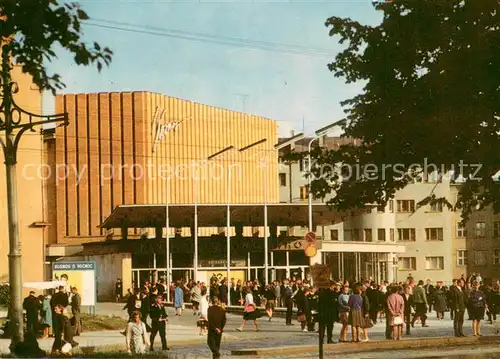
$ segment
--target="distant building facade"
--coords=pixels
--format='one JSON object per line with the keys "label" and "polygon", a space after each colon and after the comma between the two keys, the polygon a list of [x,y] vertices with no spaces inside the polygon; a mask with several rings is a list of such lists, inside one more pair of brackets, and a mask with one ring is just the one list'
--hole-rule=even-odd
{"label": "distant building facade", "polygon": [[[421,279],[441,280],[448,283],[454,278],[467,275],[467,255],[465,235],[466,230],[460,224],[460,212],[452,211],[440,205],[417,207],[417,203],[434,191],[435,197],[446,197],[450,203],[455,203],[458,187],[445,182],[441,183],[435,181],[421,182],[409,185],[396,193],[395,198],[389,202],[385,208],[368,208],[367,213],[334,225],[314,229],[323,240],[323,247],[329,246],[331,252],[323,250],[323,262],[331,265],[335,276],[358,279],[372,277],[374,272],[377,280],[401,281],[410,276]],[[304,174],[308,171],[307,159],[301,162],[281,164],[279,176],[280,190],[280,202],[308,202],[307,179]],[[328,137],[320,139],[320,145],[334,149],[347,142],[356,143],[353,139]],[[302,138],[294,148],[296,152],[307,151],[308,138]],[[307,232],[305,228],[289,229],[295,234]],[[391,244],[394,246],[381,249],[384,244]],[[340,252],[347,248],[350,252]]]}

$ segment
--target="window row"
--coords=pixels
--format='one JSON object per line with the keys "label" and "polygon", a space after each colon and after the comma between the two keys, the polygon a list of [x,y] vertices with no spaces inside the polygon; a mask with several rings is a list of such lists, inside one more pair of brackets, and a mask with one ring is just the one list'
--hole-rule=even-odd
{"label": "window row", "polygon": [[[461,266],[465,266],[471,264],[478,266],[485,266],[493,264],[494,265],[500,265],[500,249],[494,249],[493,251],[483,250],[475,250],[471,253],[471,257],[469,262],[469,255],[467,250],[457,250],[457,265]],[[489,254],[491,256],[489,259]]]}
{"label": "window row", "polygon": [[[440,256],[429,256],[425,258],[425,270],[444,270],[444,257]],[[413,271],[417,270],[417,264],[416,257],[398,257],[398,270],[402,270]]]}
{"label": "window row", "polygon": [[[416,228],[400,228],[396,230],[392,228],[387,233],[387,229],[383,228],[376,229],[377,240],[382,242],[388,240],[393,242],[397,240],[400,241],[416,241]],[[345,229],[343,232],[343,241],[370,242],[374,241],[373,229]],[[443,228],[425,228],[425,240],[430,241],[444,241]],[[334,241],[339,241],[339,231],[335,228],[330,231],[330,239]]]}
{"label": "window row", "polygon": [[492,228],[488,228],[486,221],[476,221],[474,227],[474,233],[475,237],[479,238],[486,237],[488,232],[492,229],[492,233],[493,237],[500,237],[500,220],[494,220],[492,224]]}

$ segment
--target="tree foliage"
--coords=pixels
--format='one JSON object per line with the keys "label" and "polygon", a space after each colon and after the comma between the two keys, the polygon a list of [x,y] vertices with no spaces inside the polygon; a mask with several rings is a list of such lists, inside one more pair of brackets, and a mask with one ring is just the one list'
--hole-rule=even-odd
{"label": "tree foliage", "polygon": [[111,62],[112,51],[108,47],[103,47],[95,42],[90,45],[85,43],[82,39],[82,22],[89,18],[85,11],[76,3],[60,2],[56,0],[1,0],[0,5],[0,33],[2,40],[3,51],[8,51],[17,63],[21,64],[23,72],[28,73],[32,76],[35,84],[41,89],[50,90],[53,94],[58,89],[64,88],[64,84],[59,74],[48,74],[45,65],[45,61],[50,61],[57,57],[54,47],[58,45],[72,54],[76,64],[85,66],[95,64],[99,71]]}
{"label": "tree foliage", "polygon": [[[440,175],[446,175],[451,169],[455,180],[463,176],[457,203],[450,203],[431,194],[422,202],[443,201],[448,205],[462,210],[465,218],[474,209],[492,205],[496,212],[500,209],[500,194],[496,183],[492,178],[500,168],[499,146],[500,108],[500,2],[496,0],[422,0],[416,1],[394,0],[390,2],[377,2],[374,7],[382,16],[382,22],[376,26],[363,25],[348,18],[330,17],[326,23],[332,36],[345,46],[328,67],[336,77],[344,78],[347,83],[362,82],[364,86],[362,93],[341,103],[346,107],[345,135],[363,140],[361,146],[345,145],[336,150],[316,149],[313,153],[315,178],[310,189],[319,198],[335,192],[329,203],[340,209],[360,207],[367,203],[385,204],[397,191],[413,181],[415,175],[425,173],[424,163],[437,165]],[[342,176],[335,170],[328,170],[328,164],[343,163]],[[346,178],[349,169],[358,169],[358,175]]]}

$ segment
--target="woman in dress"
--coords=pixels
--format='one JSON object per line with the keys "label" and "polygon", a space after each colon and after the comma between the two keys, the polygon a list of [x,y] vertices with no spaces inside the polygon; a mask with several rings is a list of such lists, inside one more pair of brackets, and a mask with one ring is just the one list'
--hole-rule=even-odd
{"label": "woman in dress", "polygon": [[51,296],[52,295],[46,295],[42,303],[42,312],[41,319],[42,317],[43,334],[42,338],[46,338],[53,333],[51,333],[52,323],[52,309],[50,304]]}
{"label": "woman in dress", "polygon": [[389,324],[392,326],[392,336],[393,340],[400,340],[402,334],[404,319],[404,298],[398,293],[399,289],[397,286],[390,287],[391,293],[387,299],[388,317]]}
{"label": "woman in dress", "polygon": [[352,342],[360,342],[360,335],[361,329],[364,325],[363,304],[363,299],[361,295],[362,291],[361,286],[356,283],[353,289],[353,294],[349,298],[348,305],[350,309],[349,319],[349,323],[351,326]]}
{"label": "woman in dress", "polygon": [[128,354],[140,355],[146,353],[146,349],[150,347],[149,338],[146,327],[145,323],[141,321],[141,315],[139,311],[135,311],[132,316],[132,321],[127,324],[126,333],[126,346]]}
{"label": "woman in dress", "polygon": [[200,311],[200,317],[201,317],[197,324],[200,329],[199,335],[204,335],[208,334],[208,314],[209,300],[209,296],[208,292],[206,288],[203,288],[201,291],[200,301],[199,305]]}
{"label": "woman in dress", "polygon": [[243,319],[243,322],[241,326],[236,329],[241,332],[244,328],[248,320],[252,320],[254,324],[256,331],[260,331],[259,326],[257,321],[258,317],[257,312],[257,307],[253,299],[252,289],[249,285],[246,289],[245,304]]}
{"label": "woman in dress", "polygon": [[184,293],[180,283],[178,282],[177,281],[174,293],[174,304],[176,316],[180,316],[182,312],[182,309],[184,301]]}

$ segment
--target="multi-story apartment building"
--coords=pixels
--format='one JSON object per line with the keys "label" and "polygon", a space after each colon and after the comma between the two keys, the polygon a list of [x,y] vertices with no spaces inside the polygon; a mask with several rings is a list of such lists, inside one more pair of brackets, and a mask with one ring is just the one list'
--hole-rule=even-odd
{"label": "multi-story apartment building", "polygon": [[473,212],[470,217],[464,230],[464,236],[466,236],[466,246],[458,253],[467,264],[469,273],[480,273],[482,278],[496,279],[500,279],[500,214],[495,214],[491,207],[485,210]]}
{"label": "multi-story apartment building", "polygon": [[[467,255],[465,240],[465,228],[460,225],[460,213],[437,204],[418,207],[419,202],[433,192],[438,197],[445,197],[453,204],[456,200],[457,188],[447,182],[437,183],[430,181],[411,184],[397,193],[385,208],[372,207],[364,214],[333,225],[314,229],[322,239],[323,254],[323,262],[331,264],[335,276],[353,278],[375,276],[378,280],[387,279],[403,280],[409,276],[420,279],[441,280],[447,282],[466,273]],[[304,175],[307,170],[307,160],[296,163],[289,163],[279,167],[280,202],[308,202],[307,179]],[[336,148],[340,143],[354,140],[343,138],[323,138],[321,144],[330,148]],[[295,147],[296,152],[307,151],[307,144],[310,139],[301,138]],[[302,233],[306,229],[295,229],[293,231]]]}

